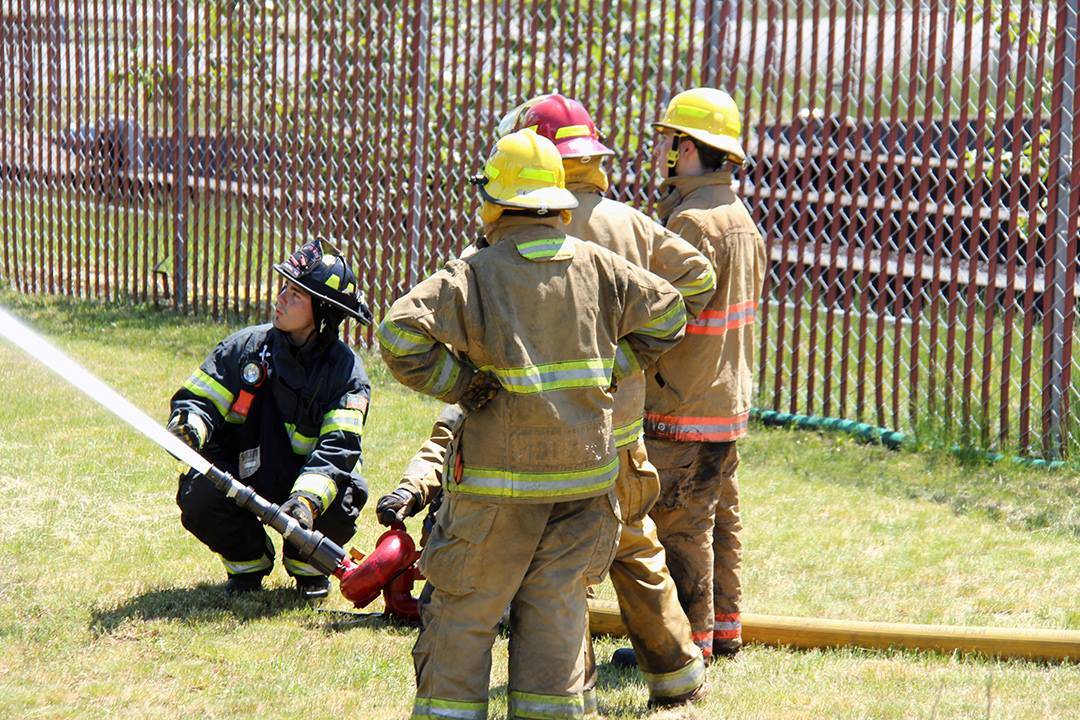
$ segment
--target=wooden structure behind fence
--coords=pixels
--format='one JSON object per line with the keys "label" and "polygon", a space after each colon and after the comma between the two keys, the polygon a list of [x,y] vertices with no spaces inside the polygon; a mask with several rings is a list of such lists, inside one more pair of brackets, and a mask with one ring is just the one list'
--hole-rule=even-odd
{"label": "wooden structure behind fence", "polygon": [[358,265],[376,314],[474,236],[476,199],[465,179],[482,165],[501,113],[526,98],[551,89],[581,99],[619,154],[611,165],[612,195],[650,210],[658,190],[649,166],[651,120],[675,91],[701,83],[727,89],[741,105],[750,160],[737,179],[768,241],[770,265],[761,317],[759,406],[801,413],[849,417],[989,449],[1053,457],[1080,453],[1077,329],[1080,99],[1077,90],[1078,0],[890,0],[884,3],[855,0],[572,0],[542,4],[471,0],[224,2],[220,0],[0,0],[0,275],[18,290],[122,302],[153,302],[208,316],[264,317],[275,285],[270,263],[312,234],[332,237]]}

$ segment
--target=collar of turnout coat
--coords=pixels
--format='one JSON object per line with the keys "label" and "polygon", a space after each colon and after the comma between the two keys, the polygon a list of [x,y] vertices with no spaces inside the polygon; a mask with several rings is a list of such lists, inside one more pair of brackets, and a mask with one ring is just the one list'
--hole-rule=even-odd
{"label": "collar of turnout coat", "polygon": [[719,185],[731,186],[733,182],[733,174],[729,171],[720,171],[696,176],[678,176],[665,179],[661,184],[661,192],[666,194],[657,207],[658,216],[665,221],[682,202],[694,193],[702,188]]}
{"label": "collar of turnout coat", "polygon": [[503,215],[495,224],[485,227],[485,239],[489,245],[494,245],[503,240],[509,240],[514,243],[521,255],[528,260],[543,261],[566,259],[574,255],[573,243],[568,242],[560,216],[543,217]]}

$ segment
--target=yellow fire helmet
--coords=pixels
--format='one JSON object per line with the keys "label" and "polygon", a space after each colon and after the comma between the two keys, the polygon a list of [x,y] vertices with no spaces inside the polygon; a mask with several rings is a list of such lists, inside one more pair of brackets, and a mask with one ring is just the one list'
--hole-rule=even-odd
{"label": "yellow fire helmet", "polygon": [[485,164],[482,174],[471,180],[478,185],[483,199],[504,207],[535,210],[541,214],[575,208],[578,204],[573,194],[566,190],[562,157],[552,142],[527,128],[507,135],[498,140],[492,153]]}
{"label": "yellow fire helmet", "polygon": [[734,100],[728,93],[714,88],[702,87],[684,91],[676,95],[670,100],[662,117],[652,124],[655,130],[669,129],[688,136],[718,150],[728,153],[732,161],[740,164],[745,162],[745,153],[740,142],[742,127],[739,110]]}

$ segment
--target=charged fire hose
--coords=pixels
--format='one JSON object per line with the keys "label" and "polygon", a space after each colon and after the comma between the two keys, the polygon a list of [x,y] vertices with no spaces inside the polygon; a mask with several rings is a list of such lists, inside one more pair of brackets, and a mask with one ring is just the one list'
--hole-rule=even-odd
{"label": "charged fire hose", "polygon": [[87,370],[0,308],[0,334],[144,436],[208,479],[231,500],[277,532],[300,552],[301,558],[324,573],[338,577],[342,594],[358,607],[365,607],[382,593],[385,601],[387,614],[405,620],[418,620],[416,601],[411,595],[413,581],[422,578],[415,565],[419,554],[412,539],[402,526],[391,528],[378,539],[375,550],[367,557],[355,550],[349,553],[318,531],[305,529],[292,517],[281,512],[280,506],[264,499],[251,488],[215,466]]}

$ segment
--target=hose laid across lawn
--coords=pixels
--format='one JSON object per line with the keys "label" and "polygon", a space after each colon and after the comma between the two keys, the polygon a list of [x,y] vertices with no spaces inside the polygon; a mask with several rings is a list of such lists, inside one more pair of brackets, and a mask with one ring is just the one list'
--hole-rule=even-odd
{"label": "hose laid across lawn", "polygon": [[[809,415],[752,408],[750,416],[768,426],[791,427],[808,430],[842,432],[849,434],[862,441],[877,444],[881,444],[891,449],[901,449],[908,436],[903,432],[852,420],[814,415]],[[954,454],[973,454],[980,458],[989,462],[1006,461],[1024,467],[1048,470],[1058,470],[1066,467],[1065,461],[1017,456],[1007,456],[993,451],[966,449],[954,444],[949,450]]]}
{"label": "hose laid across lawn", "polygon": [[[855,647],[874,649],[897,648],[945,653],[960,652],[975,652],[998,658],[1080,662],[1080,631],[1060,630],[949,626],[836,620],[741,613],[742,635],[745,642],[781,647],[810,648]],[[590,599],[588,603],[590,631],[594,634],[604,634],[621,637],[627,634],[616,602]]]}

